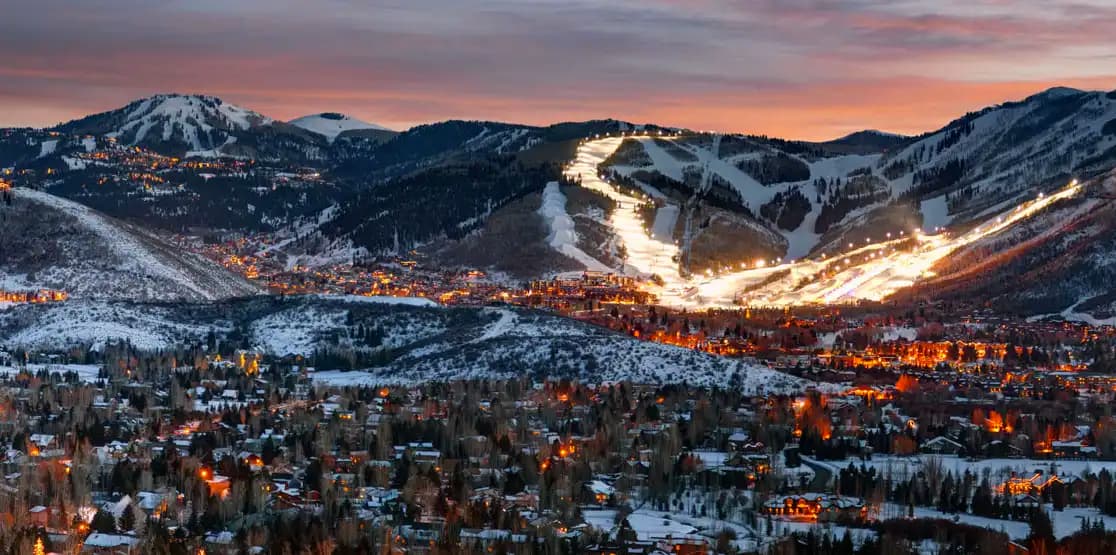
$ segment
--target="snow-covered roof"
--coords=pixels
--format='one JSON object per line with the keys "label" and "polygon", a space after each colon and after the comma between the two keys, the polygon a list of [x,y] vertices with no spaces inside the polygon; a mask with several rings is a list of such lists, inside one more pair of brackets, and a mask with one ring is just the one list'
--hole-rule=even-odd
{"label": "snow-covered roof", "polygon": [[130,536],[95,532],[85,539],[84,545],[88,547],[111,548],[136,545],[139,541],[138,539]]}

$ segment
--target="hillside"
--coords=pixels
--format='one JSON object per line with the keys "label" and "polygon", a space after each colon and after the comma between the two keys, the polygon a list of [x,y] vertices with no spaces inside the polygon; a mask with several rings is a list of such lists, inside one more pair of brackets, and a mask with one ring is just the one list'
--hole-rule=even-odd
{"label": "hillside", "polygon": [[914,290],[897,296],[900,301],[919,294],[924,297],[969,302],[979,300],[981,305],[999,313],[1031,317],[1046,316],[1097,323],[1116,323],[1116,299],[1111,286],[1116,275],[1116,207],[1111,200],[1116,194],[1116,172],[1086,182],[1084,193],[1054,206],[1044,213],[1013,229],[974,243],[933,269],[936,275]]}
{"label": "hillside", "polygon": [[[658,211],[683,212],[680,219],[695,222],[689,236],[699,249],[712,212],[727,211],[776,235],[777,239],[762,241],[777,257],[798,258],[812,253],[841,251],[846,244],[918,227],[929,231],[979,217],[983,211],[999,205],[1010,206],[1036,191],[1061,186],[1073,176],[1086,177],[1111,169],[1116,160],[1116,94],[1054,88],[1021,101],[994,106],[956,120],[940,130],[911,139],[866,131],[827,143],[807,143],[741,135],[691,135],[628,138],[603,164],[619,180],[657,199]],[[676,225],[671,234],[674,240],[687,243],[684,225]],[[695,272],[724,263],[698,256],[705,264],[694,264]]]}
{"label": "hillside", "polygon": [[540,377],[575,377],[591,383],[631,379],[647,383],[689,383],[770,392],[799,390],[804,381],[760,366],[676,347],[641,341],[601,328],[544,313],[507,308],[442,308],[420,299],[309,296],[253,298],[217,303],[169,305],[95,301],[79,301],[54,305],[27,305],[0,312],[0,345],[61,349],[69,347],[101,349],[108,342],[128,338],[137,348],[150,350],[206,342],[211,332],[218,339],[278,356],[299,355],[311,358],[320,371],[312,379],[340,385],[362,383],[409,383],[482,377],[491,379],[531,373]]}
{"label": "hillside", "polygon": [[142,229],[98,213],[80,204],[38,191],[16,188],[11,205],[0,205],[0,221],[4,230],[0,236],[0,288],[12,290],[45,289],[64,291],[74,299],[185,300],[211,300],[258,293],[257,288],[212,262],[174,247]]}

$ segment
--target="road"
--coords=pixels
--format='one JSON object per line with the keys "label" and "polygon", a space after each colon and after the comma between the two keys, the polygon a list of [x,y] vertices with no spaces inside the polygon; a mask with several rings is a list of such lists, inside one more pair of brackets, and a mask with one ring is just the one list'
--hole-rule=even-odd
{"label": "road", "polygon": [[812,492],[832,492],[831,483],[835,477],[830,465],[824,464],[804,456],[800,456],[803,463],[815,471],[815,478],[807,485],[807,489]]}

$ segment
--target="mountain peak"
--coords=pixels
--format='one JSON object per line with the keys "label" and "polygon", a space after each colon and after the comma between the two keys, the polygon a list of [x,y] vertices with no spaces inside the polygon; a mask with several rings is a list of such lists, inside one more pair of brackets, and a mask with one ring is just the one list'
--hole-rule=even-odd
{"label": "mountain peak", "polygon": [[909,137],[898,134],[871,129],[854,132],[832,140],[821,143],[827,145],[848,148],[864,152],[875,152],[887,150],[907,141]]}
{"label": "mountain peak", "polygon": [[1054,99],[1083,94],[1085,91],[1074,88],[1062,86],[1054,86],[1031,96],[1026,99],[1026,101],[1044,99]]}
{"label": "mountain peak", "polygon": [[341,134],[348,131],[368,130],[383,131],[391,131],[383,126],[363,121],[348,115],[335,112],[325,112],[317,114],[313,114],[291,120],[287,123],[325,137],[328,141],[332,142]]}
{"label": "mountain peak", "polygon": [[237,134],[257,127],[269,125],[274,121],[258,113],[226,102],[216,96],[163,93],[136,100],[121,108],[65,123],[54,129],[65,133],[99,135],[117,139],[123,144],[157,146],[162,149],[183,153],[214,151],[237,140]]}
{"label": "mountain peak", "polygon": [[223,128],[246,130],[252,127],[269,124],[272,120],[258,113],[224,101],[218,97],[207,95],[187,95],[175,93],[166,93],[152,96],[134,101],[124,108],[130,121],[134,121],[152,117],[163,117],[178,121],[191,119],[197,122]]}

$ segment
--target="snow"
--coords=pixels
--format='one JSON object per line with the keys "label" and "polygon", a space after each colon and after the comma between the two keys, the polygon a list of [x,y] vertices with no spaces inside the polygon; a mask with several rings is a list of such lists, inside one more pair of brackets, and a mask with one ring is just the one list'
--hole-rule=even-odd
{"label": "snow", "polygon": [[607,222],[623,245],[627,256],[625,260],[625,273],[648,275],[671,276],[677,274],[679,269],[677,261],[680,249],[671,241],[662,241],[651,238],[644,222],[640,209],[647,202],[644,198],[622,192],[601,178],[598,172],[599,166],[622,144],[623,138],[607,138],[583,143],[578,150],[576,160],[564,171],[567,177],[579,181],[581,186],[603,195],[616,203],[616,207],[610,212]]}
{"label": "snow", "polygon": [[59,140],[48,140],[42,142],[40,151],[39,158],[45,157],[55,152]]}
{"label": "snow", "polygon": [[[363,371],[354,371],[331,370],[327,371],[316,371],[309,374],[310,381],[336,387],[367,386],[380,385],[384,383],[394,383],[389,381],[382,381],[375,373]],[[395,383],[405,383],[401,380]]]}
{"label": "snow", "polygon": [[840,461],[810,461],[832,469],[837,472],[851,464],[857,467],[864,466],[875,469],[882,475],[890,475],[896,479],[903,480],[925,470],[928,464],[940,464],[942,472],[951,471],[955,476],[962,475],[967,471],[976,475],[978,479],[986,472],[990,473],[992,482],[1001,481],[1012,475],[1030,476],[1037,472],[1048,474],[1054,472],[1065,478],[1079,477],[1091,473],[1098,473],[1103,469],[1116,474],[1116,461],[1080,460],[1013,459],[1009,458],[975,459],[946,455],[921,454],[909,457],[877,455],[866,461],[851,459]]}
{"label": "snow", "polygon": [[94,532],[85,539],[82,545],[92,548],[99,548],[110,549],[125,548],[129,549],[134,545],[138,544],[140,540],[132,536],[109,534],[98,532]]}
{"label": "snow", "polygon": [[342,328],[345,323],[345,312],[322,307],[308,306],[302,306],[264,316],[251,323],[249,330],[254,348],[278,356],[296,355],[309,356],[314,352],[322,334]]}
{"label": "snow", "polygon": [[71,171],[84,169],[88,166],[88,162],[86,160],[73,158],[68,156],[62,156],[63,161]]}
{"label": "snow", "polygon": [[566,211],[566,196],[561,192],[559,182],[549,182],[543,192],[541,205],[538,212],[546,221],[550,230],[548,241],[552,248],[584,265],[588,269],[593,271],[612,272],[611,268],[586,253],[577,246],[578,238],[573,220]]}
{"label": "snow", "polygon": [[1069,321],[1081,321],[1093,326],[1116,325],[1116,317],[1104,318],[1097,318],[1090,314],[1082,312],[1079,312],[1075,309],[1084,301],[1079,301],[1058,314],[1063,319]]}
{"label": "snow", "polygon": [[952,220],[949,213],[946,195],[941,195],[936,197],[922,201],[920,205],[920,210],[923,216],[922,228],[924,232],[933,232],[935,228],[947,226]]}
{"label": "snow", "polygon": [[95,351],[101,351],[108,342],[127,340],[138,349],[150,351],[169,348],[184,342],[204,339],[211,326],[179,321],[167,306],[134,306],[123,303],[87,300],[71,300],[66,302],[47,305],[18,305],[0,312],[0,330],[9,321],[15,324],[11,332],[0,334],[0,343],[33,348],[55,349],[86,345]]}
{"label": "snow", "polygon": [[[1029,523],[1025,520],[1012,521],[978,516],[960,513],[945,513],[932,508],[915,506],[913,515],[918,518],[956,520],[961,523],[1004,532],[1013,540],[1024,540],[1030,533]],[[1116,525],[1116,517],[1108,516],[1093,508],[1087,507],[1068,507],[1061,511],[1055,511],[1048,505],[1046,509],[1052,521],[1055,537],[1061,539],[1078,532],[1081,528],[1082,520],[1087,519],[1091,521],[1102,519],[1107,530]],[[907,517],[909,507],[886,503],[882,509],[880,514],[897,518]]]}
{"label": "snow", "polygon": [[[331,143],[343,132],[355,130],[378,130],[389,131],[387,128],[360,120],[347,115],[325,113],[305,116],[289,121],[289,124],[323,136]],[[341,116],[340,119],[328,116]]]}
{"label": "snow", "polygon": [[615,520],[619,511],[612,509],[582,509],[582,517],[588,525],[606,533],[610,532],[615,528],[616,524]]}
{"label": "snow", "polygon": [[11,274],[0,271],[0,290],[14,291],[21,290],[39,289],[40,288],[28,280],[26,274]]}
{"label": "snow", "polygon": [[[509,309],[481,310],[488,317],[472,327],[455,327],[446,332],[431,328],[424,339],[411,339],[412,349],[391,347],[396,356],[387,366],[348,372],[320,371],[312,376],[313,381],[340,386],[359,384],[415,384],[424,382],[482,378],[493,379],[521,375],[526,368],[544,369],[551,376],[574,376],[588,383],[611,382],[630,380],[645,383],[678,383],[735,388],[747,392],[799,392],[812,383],[760,366],[682,348],[633,339],[610,331],[552,316]],[[461,309],[443,309],[447,312]]]}
{"label": "snow", "polygon": [[707,469],[711,469],[723,467],[728,459],[730,458],[730,454],[726,452],[716,451],[709,451],[700,450],[696,451],[692,451],[690,454],[700,459],[703,465]]}
{"label": "snow", "polygon": [[514,311],[506,309],[496,309],[493,311],[499,313],[499,319],[488,327],[480,337],[476,341],[484,341],[503,336],[512,330],[519,318]]}
{"label": "snow", "polygon": [[693,535],[699,531],[693,526],[681,523],[665,516],[648,511],[639,510],[632,513],[626,519],[639,540],[643,541],[664,539],[669,536],[674,537]]}
{"label": "snow", "polygon": [[147,138],[152,131],[161,128],[161,139],[166,142],[173,138],[176,131],[180,132],[190,151],[206,151],[212,146],[213,132],[217,131],[227,139],[227,130],[246,130],[255,125],[268,125],[272,120],[261,115],[210,96],[157,95],[128,105],[130,109],[125,116],[123,125],[108,136],[117,137],[134,130],[135,135],[130,144],[137,144]]}
{"label": "snow", "polygon": [[312,296],[324,299],[339,299],[347,302],[366,303],[409,306],[414,307],[439,307],[438,303],[430,299],[421,297],[370,296],[354,295],[335,295],[317,294]]}
{"label": "snow", "polygon": [[9,366],[0,366],[0,375],[9,376],[17,374],[24,370],[33,375],[45,370],[49,373],[55,373],[64,374],[72,372],[78,375],[78,379],[83,382],[91,383],[97,380],[101,367],[98,365],[74,364],[36,364],[27,364],[25,368]]}
{"label": "snow", "polygon": [[[214,263],[193,254],[181,252],[172,255],[162,249],[163,245],[141,230],[110,219],[81,204],[36,190],[19,188],[19,195],[23,198],[58,211],[75,219],[81,227],[97,238],[99,243],[111,252],[111,269],[99,273],[90,266],[107,261],[78,259],[65,266],[60,264],[38,273],[38,277],[43,286],[57,288],[64,287],[72,296],[81,293],[100,297],[123,294],[131,298],[159,298],[167,301],[169,294],[212,300],[235,294],[245,294],[256,289]],[[103,283],[108,275],[128,278],[128,282]]]}
{"label": "snow", "polygon": [[83,147],[87,153],[91,153],[95,151],[96,147],[96,141],[95,137],[84,137],[81,142]]}
{"label": "snow", "polygon": [[676,204],[668,204],[663,206],[656,211],[655,218],[652,228],[652,237],[657,240],[662,241],[673,241],[674,230],[681,210]]}
{"label": "snow", "polygon": [[202,158],[215,158],[223,156],[221,150],[225,147],[236,143],[238,139],[234,136],[228,136],[223,144],[217,147],[212,149],[188,151],[185,155],[186,158],[191,158],[195,157]]}
{"label": "snow", "polygon": [[903,339],[909,341],[914,341],[917,337],[918,329],[907,327],[888,327],[883,329],[883,341],[895,341],[899,339]]}

